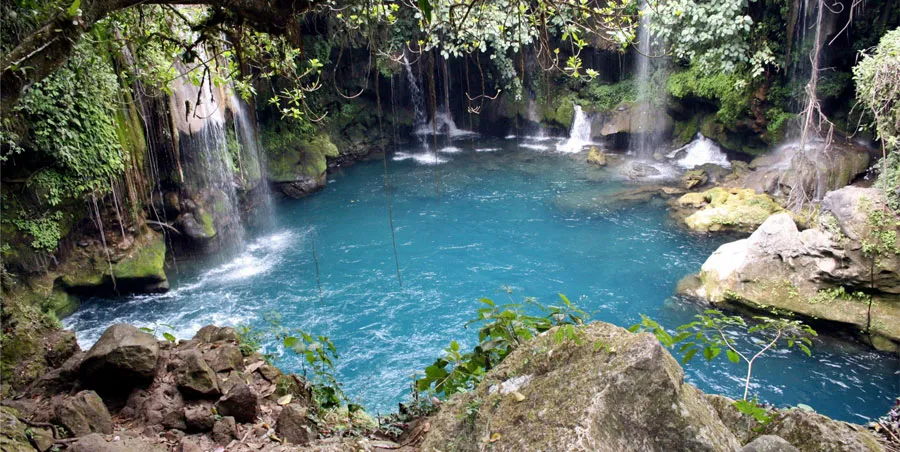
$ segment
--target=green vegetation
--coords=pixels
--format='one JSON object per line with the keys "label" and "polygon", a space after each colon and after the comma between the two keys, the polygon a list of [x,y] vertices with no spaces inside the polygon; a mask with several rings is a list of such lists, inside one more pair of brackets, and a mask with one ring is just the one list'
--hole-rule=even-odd
{"label": "green vegetation", "polygon": [[717,102],[718,106],[717,118],[726,125],[732,125],[739,119],[745,116],[749,110],[750,94],[749,86],[742,80],[738,74],[717,72],[713,73],[704,70],[699,66],[695,65],[686,70],[673,73],[668,79],[666,86],[668,93],[674,97],[680,99],[693,97],[709,99]]}
{"label": "green vegetation", "polygon": [[[517,347],[539,334],[556,327],[553,338],[555,343],[572,342],[580,345],[581,339],[576,326],[584,323],[587,315],[564,296],[559,294],[562,304],[558,306],[542,306],[533,299],[527,297],[524,304],[511,303],[498,305],[492,300],[485,298],[478,300],[487,306],[478,310],[476,318],[470,321],[465,325],[479,325],[478,336],[478,343],[471,352],[462,353],[459,343],[453,340],[445,350],[446,354],[425,369],[425,377],[416,380],[416,389],[446,397],[456,393],[471,390],[482,380],[486,372],[497,365]],[[542,312],[540,316],[529,315],[523,311],[527,305]]]}
{"label": "green vegetation", "polygon": [[583,91],[582,95],[591,102],[591,107],[598,111],[611,110],[622,103],[634,102],[637,96],[634,81],[629,79],[624,81],[612,84],[603,84],[598,80],[591,81]]}
{"label": "green vegetation", "polygon": [[[642,322],[629,328],[631,332],[646,331],[653,333],[666,348],[673,348],[680,343],[679,352],[683,353],[682,362],[687,364],[697,353],[701,353],[707,361],[713,360],[724,351],[729,361],[736,364],[742,362],[746,362],[747,371],[743,400],[747,402],[754,362],[768,351],[783,343],[789,348],[798,348],[809,356],[812,343],[810,338],[817,335],[812,328],[798,320],[792,320],[780,318],[754,317],[754,322],[750,325],[740,316],[728,316],[717,310],[708,310],[701,314],[695,315],[696,321],[680,326],[676,329],[677,333],[673,336],[662,326],[648,317],[642,315]],[[735,335],[739,338],[754,338],[752,347],[756,350],[747,351],[745,347],[739,346]]]}

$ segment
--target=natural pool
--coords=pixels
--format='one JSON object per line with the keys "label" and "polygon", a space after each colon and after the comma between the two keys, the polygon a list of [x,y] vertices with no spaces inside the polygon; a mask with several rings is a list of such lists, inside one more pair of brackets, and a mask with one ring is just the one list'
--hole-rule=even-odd
{"label": "natural pool", "polygon": [[[618,204],[616,192],[629,186],[614,171],[590,168],[582,155],[554,153],[549,142],[508,140],[493,142],[460,140],[436,155],[417,151],[397,153],[390,163],[394,221],[403,286],[397,283],[381,161],[361,163],[330,176],[326,190],[306,199],[278,203],[271,226],[253,233],[241,255],[200,263],[181,263],[169,269],[173,290],[166,294],[115,299],[91,299],[63,323],[76,331],[83,348],[93,343],[107,326],[122,321],[142,326],[163,323],[175,325],[177,337],[188,338],[204,324],[234,325],[242,322],[265,328],[264,316],[274,311],[282,316],[284,325],[332,337],[341,355],[336,367],[347,394],[373,412],[388,412],[408,397],[411,375],[431,363],[454,338],[467,347],[474,344],[477,332],[462,325],[474,316],[480,296],[508,302],[507,286],[516,302],[528,295],[550,305],[561,291],[596,318],[628,327],[643,313],[672,328],[686,322],[703,306],[672,296],[677,280],[698,270],[704,260],[724,239],[689,235],[670,222],[663,203]],[[825,337],[816,341],[812,357],[794,351],[778,350],[755,364],[752,393],[776,405],[805,403],[837,419],[859,422],[884,414],[900,391],[900,365],[896,357]],[[697,359],[684,367],[689,381],[706,391],[740,397],[745,369],[722,359],[709,364]],[[279,363],[286,370],[299,370],[299,358],[285,355]],[[319,267],[321,294],[317,286],[313,242]]]}

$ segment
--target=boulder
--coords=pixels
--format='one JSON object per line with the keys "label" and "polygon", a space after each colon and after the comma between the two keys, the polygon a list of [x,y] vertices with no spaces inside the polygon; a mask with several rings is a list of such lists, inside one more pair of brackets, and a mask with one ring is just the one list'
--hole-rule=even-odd
{"label": "boulder", "polygon": [[15,409],[8,407],[0,406],[0,450],[7,452],[34,452],[34,449],[30,443],[25,431],[30,428],[18,419],[19,413]]}
{"label": "boulder", "polygon": [[113,430],[112,419],[102,399],[93,391],[86,390],[78,393],[73,396],[60,396],[52,401],[52,408],[57,423],[63,426],[75,436],[82,436],[94,432],[111,434]]}
{"label": "boulder", "polygon": [[237,422],[242,423],[253,422],[259,413],[259,407],[258,398],[247,384],[241,382],[233,387],[223,396],[219,400],[217,404],[217,409],[218,413],[224,416],[232,416]]}
{"label": "boulder", "polygon": [[734,231],[741,232],[751,232],[755,229],[772,214],[783,210],[781,206],[768,195],[758,193],[749,189],[728,189],[720,187],[716,187],[701,194],[706,204],[699,204],[699,197],[695,194],[686,194],[676,202],[679,207],[692,207],[702,205],[700,209],[692,213],[688,210],[676,210],[674,214],[685,216],[684,222],[690,229],[700,232]]}
{"label": "boulder", "polygon": [[666,113],[665,109],[654,107],[645,103],[636,103],[632,104],[621,104],[614,110],[595,115],[593,130],[599,130],[599,135],[593,134],[595,138],[600,138],[620,134],[634,135],[643,133],[658,134],[665,134],[672,130],[674,123],[673,119]]}
{"label": "boulder", "polygon": [[117,390],[127,390],[148,384],[155,377],[159,346],[157,341],[152,335],[126,324],[116,324],[107,329],[86,355],[80,366],[81,379],[89,387],[112,391]]}
{"label": "boulder", "polygon": [[167,452],[169,448],[155,440],[147,438],[117,436],[110,439],[98,434],[91,434],[81,438],[66,450],[73,452]]}
{"label": "boulder", "polygon": [[776,435],[782,438],[802,452],[876,451],[884,450],[873,435],[863,427],[833,420],[813,412],[799,409],[792,409],[779,414],[765,429],[766,435]]}
{"label": "boulder", "polygon": [[636,451],[653,450],[732,451],[740,449],[740,443],[719,418],[715,410],[699,390],[685,383],[682,369],[655,337],[648,333],[634,334],[614,325],[598,322],[580,328],[581,346],[572,342],[556,343],[553,338],[553,330],[518,348],[487,374],[476,390],[452,396],[430,422],[431,429],[422,446],[423,451],[451,450],[466,451],[482,450],[488,440],[493,451],[546,450],[588,451]]}
{"label": "boulder", "polygon": [[209,365],[214,372],[225,372],[233,370],[239,370],[242,366],[243,360],[243,356],[238,346],[228,343],[224,343],[203,353],[203,358]]}
{"label": "boulder", "polygon": [[215,397],[220,394],[217,377],[215,371],[207,363],[204,359],[200,351],[194,349],[190,349],[180,354],[181,362],[175,372],[175,381],[178,388],[186,397],[194,397],[198,398],[211,397]]}
{"label": "boulder", "polygon": [[705,170],[699,169],[693,169],[685,172],[681,179],[682,185],[685,189],[690,190],[696,187],[703,186],[708,182],[709,178]]}
{"label": "boulder", "polygon": [[662,173],[660,170],[652,165],[642,162],[634,161],[624,167],[624,175],[632,180],[639,179],[643,179],[649,177],[658,176]]}
{"label": "boulder", "polygon": [[169,428],[184,428],[184,421],[183,412],[184,400],[181,394],[169,377],[157,379],[149,389],[136,389],[129,395],[125,407],[120,411],[120,415],[133,417],[146,425],[162,425]]}
{"label": "boulder", "polygon": [[326,182],[327,158],[337,158],[340,154],[336,146],[327,134],[321,134],[311,137],[301,137],[290,134],[287,139],[283,136],[266,148],[268,161],[268,179],[286,195],[293,198],[301,198],[324,187]]}
{"label": "boulder", "polygon": [[213,427],[216,420],[212,404],[208,402],[202,402],[195,403],[185,406],[184,411],[184,415],[186,422],[186,429],[191,432],[201,432],[210,431]]}
{"label": "boulder", "polygon": [[232,441],[237,438],[237,430],[235,417],[225,416],[215,422],[212,432],[212,438],[215,443],[221,445],[227,445]]}
{"label": "boulder", "polygon": [[317,432],[315,423],[308,418],[308,408],[296,403],[285,405],[277,419],[275,430],[278,436],[290,443],[301,445],[306,445],[317,437]]}
{"label": "boulder", "polygon": [[75,294],[94,295],[101,293],[120,294],[165,292],[169,287],[164,268],[166,251],[166,244],[162,234],[147,229],[139,235],[123,251],[120,247],[107,248],[113,252],[108,261],[105,252],[101,255],[101,247],[94,247],[76,252],[69,259],[72,263],[70,272],[59,279],[60,284],[67,292]]}
{"label": "boulder", "polygon": [[872,273],[872,257],[863,251],[863,243],[858,239],[875,241],[867,216],[858,211],[865,208],[864,196],[875,196],[875,190],[848,187],[825,196],[818,221],[820,226],[800,231],[789,214],[781,213],[770,216],[749,238],[721,245],[704,263],[699,274],[700,284],[693,288],[686,286],[687,293],[716,303],[725,302],[738,303],[754,308],[766,306],[794,312],[810,317],[851,325],[856,331],[869,330],[874,345],[887,350],[896,350],[900,339],[900,304],[895,293],[900,285],[900,258],[893,252],[879,256],[877,271]]}
{"label": "boulder", "polygon": [[607,166],[607,161],[606,154],[598,148],[594,146],[592,146],[589,151],[586,159],[587,163],[598,166]]}
{"label": "boulder", "polygon": [[192,339],[204,343],[210,343],[220,341],[239,342],[239,338],[234,328],[228,327],[218,327],[214,325],[206,325],[199,330]]}
{"label": "boulder", "polygon": [[741,449],[741,452],[799,452],[799,450],[782,438],[774,435],[762,435],[746,445]]}

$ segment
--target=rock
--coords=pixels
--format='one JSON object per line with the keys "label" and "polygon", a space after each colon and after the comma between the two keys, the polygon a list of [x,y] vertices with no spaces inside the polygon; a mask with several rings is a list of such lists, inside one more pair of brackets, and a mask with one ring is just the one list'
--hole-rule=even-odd
{"label": "rock", "polygon": [[[900,341],[900,306],[894,293],[900,281],[898,255],[890,253],[882,257],[879,269],[872,278],[870,258],[862,252],[862,244],[851,238],[850,233],[862,238],[871,234],[861,216],[845,212],[834,204],[836,197],[823,205],[819,218],[820,227],[800,231],[788,213],[780,213],[770,216],[749,238],[721,245],[701,267],[699,288],[689,289],[687,293],[716,303],[725,302],[738,303],[755,308],[766,306],[794,312],[806,316],[855,326],[857,330],[870,329],[874,345],[890,350],[895,349]],[[857,192],[861,189],[848,187],[847,192]],[[869,296],[874,300],[869,311]],[[870,286],[875,281],[875,292]],[[841,220],[836,219],[833,208]],[[864,203],[856,201],[857,206]]]}
{"label": "rock", "polygon": [[682,177],[682,185],[685,189],[690,190],[696,187],[701,186],[706,184],[709,179],[707,174],[705,170],[699,169],[688,170]]}
{"label": "rock", "polygon": [[19,414],[18,411],[10,407],[0,406],[0,450],[7,452],[34,452],[34,449],[30,443],[25,432],[29,427],[18,419]]}
{"label": "rock", "polygon": [[587,157],[587,163],[592,164],[598,166],[607,166],[607,161],[606,154],[598,148],[594,146],[592,146],[589,151]]}
{"label": "rock", "polygon": [[284,406],[277,419],[275,430],[278,436],[293,444],[306,445],[317,437],[317,432],[315,424],[308,417],[308,408],[299,404],[294,403]]}
{"label": "rock", "polygon": [[237,438],[236,418],[229,416],[225,416],[215,422],[212,432],[212,438],[215,443],[221,445],[228,445],[233,440]]}
{"label": "rock", "polygon": [[[729,189],[717,187],[702,193],[703,198],[706,202],[701,209],[688,215],[684,219],[685,224],[691,229],[700,232],[732,231],[743,232],[752,232],[772,214],[784,210],[769,195],[757,193],[749,189]],[[694,194],[686,194],[677,202],[680,207],[698,206],[699,197]],[[675,212],[682,215],[689,212]]]}
{"label": "rock", "polygon": [[782,438],[774,435],[762,435],[746,445],[741,450],[741,452],[799,452],[799,450]]}
{"label": "rock", "polygon": [[201,342],[210,343],[219,341],[238,342],[240,341],[234,328],[228,327],[218,327],[214,325],[207,325],[198,330],[193,339]]}
{"label": "rock", "polygon": [[112,271],[106,257],[87,256],[84,251],[69,259],[75,262],[72,266],[77,269],[61,277],[59,282],[68,293],[88,295],[107,294],[154,293],[168,291],[168,281],[164,270],[166,247],[163,235],[147,228],[141,235],[137,236],[127,249],[118,251],[111,257]]}
{"label": "rock", "polygon": [[339,157],[340,153],[327,134],[323,133],[312,137],[301,137],[293,136],[288,140],[282,139],[266,148],[268,160],[268,178],[274,184],[287,196],[295,198],[303,197],[324,187],[326,182],[327,158]]}
{"label": "rock", "polygon": [[632,180],[661,175],[661,171],[655,167],[649,164],[641,162],[634,161],[625,167],[625,176]]}
{"label": "rock", "polygon": [[224,396],[220,398],[217,404],[217,409],[218,413],[224,416],[232,416],[237,422],[244,423],[251,422],[255,420],[259,413],[259,408],[258,399],[249,386],[243,382],[236,385],[227,392]]}
{"label": "rock", "polygon": [[178,452],[204,452],[203,450],[196,440],[189,438],[184,438],[180,441]]}
{"label": "rock", "polygon": [[180,392],[168,377],[156,380],[152,386],[146,390],[138,389],[132,391],[120,415],[128,415],[132,416],[146,425],[161,425],[171,428],[183,428],[184,422],[183,412],[184,400]]}
{"label": "rock", "polygon": [[175,371],[175,380],[179,390],[187,397],[195,397],[199,398],[210,397],[217,397],[220,393],[217,382],[217,377],[215,372],[207,363],[199,351],[195,349],[190,349],[180,355],[181,363]]}
{"label": "rock", "polygon": [[[618,134],[627,134],[634,135],[642,133],[658,133],[665,134],[672,130],[674,123],[671,117],[666,113],[665,109],[655,108],[647,104],[634,103],[636,104],[623,104],[614,110],[595,115],[593,130],[599,130],[599,137],[605,137]],[[646,120],[640,121],[639,117],[647,115]],[[640,131],[637,127],[644,127]]]}
{"label": "rock", "polygon": [[142,386],[152,381],[156,373],[156,367],[159,350],[158,341],[151,335],[127,324],[117,324],[108,328],[88,352],[81,364],[80,369],[81,378],[88,387],[111,391],[120,390],[130,390],[135,387]]}
{"label": "rock", "polygon": [[191,432],[204,432],[212,429],[216,420],[213,411],[213,407],[211,403],[205,402],[198,403],[189,405],[184,407],[184,415],[186,422],[186,429]]}
{"label": "rock", "polygon": [[204,211],[197,214],[188,212],[180,216],[176,221],[176,225],[185,237],[199,244],[210,242],[218,235],[211,215]]}
{"label": "rock", "polygon": [[80,439],[72,445],[67,451],[76,452],[167,452],[167,447],[159,442],[149,439],[134,437],[116,437],[108,439],[98,434],[90,434]]}
{"label": "rock", "polygon": [[239,349],[236,345],[228,343],[224,343],[203,353],[203,358],[215,372],[226,372],[232,370],[237,370],[242,367],[243,357]]}
{"label": "rock", "polygon": [[782,438],[802,452],[872,451],[879,451],[883,450],[873,435],[864,428],[833,420],[813,412],[797,409],[791,409],[781,414],[766,427],[765,434],[770,435],[776,435]]}
{"label": "rock", "polygon": [[737,438],[741,444],[747,443],[754,439],[765,426],[750,415],[739,411],[734,405],[735,401],[727,397],[719,395],[707,395],[707,400],[715,409],[719,417],[722,421]]}
{"label": "rock", "polygon": [[[573,343],[555,344],[551,331],[516,349],[499,365],[490,371],[475,390],[450,397],[436,416],[430,420],[431,429],[422,446],[423,451],[450,450],[471,451],[483,449],[487,439],[493,451],[547,450],[626,451],[650,450],[735,451],[741,446],[699,390],[685,383],[682,369],[655,337],[647,333],[633,334],[611,324],[596,322],[581,328],[582,346]],[[508,394],[520,392],[526,399],[521,403]]]}
{"label": "rock", "polygon": [[86,390],[78,393],[71,397],[63,396],[56,398],[53,402],[53,411],[57,423],[63,426],[75,436],[82,436],[94,432],[111,434],[113,430],[112,419],[102,399],[93,391]]}

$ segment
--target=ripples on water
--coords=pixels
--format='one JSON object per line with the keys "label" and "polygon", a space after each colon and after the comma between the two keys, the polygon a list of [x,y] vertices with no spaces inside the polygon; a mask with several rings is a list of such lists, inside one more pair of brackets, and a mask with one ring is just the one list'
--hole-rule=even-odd
{"label": "ripples on water", "polygon": [[[462,327],[473,315],[479,296],[508,302],[505,286],[511,287],[516,302],[529,295],[551,304],[562,291],[594,317],[628,327],[644,313],[671,327],[687,322],[701,308],[671,295],[679,278],[698,270],[704,259],[720,244],[720,240],[686,235],[670,224],[663,204],[622,205],[615,202],[622,178],[610,170],[588,167],[580,155],[557,155],[526,138],[516,153],[517,139],[496,142],[455,142],[438,154],[420,149],[395,154],[391,162],[393,208],[403,287],[397,283],[380,162],[362,163],[331,176],[326,190],[307,199],[281,202],[270,230],[258,232],[240,255],[170,268],[173,290],[161,295],[89,300],[63,323],[77,331],[81,346],[88,347],[111,323],[124,322],[146,327],[162,322],[176,327],[175,336],[189,339],[203,324],[235,325],[243,322],[264,328],[266,313],[279,312],[285,325],[331,336],[341,354],[337,370],[348,394],[372,411],[388,412],[407,397],[411,375],[431,363],[453,338],[471,348],[477,332]],[[884,413],[900,390],[897,358],[841,341],[819,339],[810,358],[794,351],[777,351],[756,363],[752,391],[775,405],[805,403],[832,417],[859,422]],[[742,376],[746,369],[722,359],[709,364],[697,359],[686,366],[687,379],[706,391],[738,397],[743,393]],[[280,363],[286,370],[300,371],[301,361],[294,356],[282,356]],[[316,247],[321,282],[321,297],[316,282],[312,245]]]}

